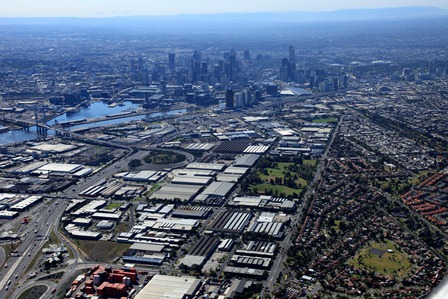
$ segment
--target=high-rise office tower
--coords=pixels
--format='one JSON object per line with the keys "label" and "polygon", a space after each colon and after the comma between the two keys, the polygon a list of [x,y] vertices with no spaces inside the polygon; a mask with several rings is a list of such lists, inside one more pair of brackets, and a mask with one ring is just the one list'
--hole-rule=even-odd
{"label": "high-rise office tower", "polygon": [[294,64],[296,62],[295,59],[295,51],[294,46],[290,45],[292,46],[289,46],[289,62],[290,64]]}
{"label": "high-rise office tower", "polygon": [[234,107],[234,91],[230,88],[226,90],[226,109],[233,109]]}
{"label": "high-rise office tower", "polygon": [[229,76],[230,80],[234,80],[236,75],[237,69],[236,55],[236,51],[232,48],[230,52],[229,61]]}
{"label": "high-rise office tower", "polygon": [[173,53],[169,53],[168,58],[169,58],[169,62],[168,65],[170,70],[173,71],[174,71],[175,67],[175,54]]}
{"label": "high-rise office tower", "polygon": [[249,50],[245,50],[244,53],[244,60],[250,61],[250,51]]}

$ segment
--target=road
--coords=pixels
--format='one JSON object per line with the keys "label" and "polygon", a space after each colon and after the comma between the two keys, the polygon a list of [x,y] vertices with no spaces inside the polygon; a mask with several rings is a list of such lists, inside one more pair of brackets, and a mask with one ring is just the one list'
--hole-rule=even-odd
{"label": "road", "polygon": [[20,245],[16,250],[19,254],[12,255],[6,262],[4,272],[0,281],[0,298],[7,298],[11,292],[16,286],[19,277],[21,278],[26,276],[25,270],[32,262],[35,257],[41,250],[50,235],[51,231],[66,207],[66,203],[62,202],[58,204],[56,200],[53,199],[50,205],[45,208],[39,216],[28,224],[29,227]]}
{"label": "road", "polygon": [[279,275],[283,270],[284,263],[287,257],[287,252],[293,243],[292,236],[295,230],[303,220],[307,212],[302,210],[307,207],[310,199],[314,194],[317,184],[321,178],[325,167],[327,157],[336,136],[343,121],[343,116],[341,116],[339,121],[325,150],[320,159],[313,179],[309,186],[309,187],[300,206],[295,214],[280,246],[280,251],[271,268],[268,276],[263,285],[263,290],[260,298],[270,298],[270,294],[276,291],[275,284]]}

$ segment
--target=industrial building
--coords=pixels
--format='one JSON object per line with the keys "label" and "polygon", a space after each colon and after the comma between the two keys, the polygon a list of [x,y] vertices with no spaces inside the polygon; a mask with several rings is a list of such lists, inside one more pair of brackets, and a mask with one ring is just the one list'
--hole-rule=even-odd
{"label": "industrial building", "polygon": [[96,228],[105,230],[109,230],[113,228],[115,224],[113,221],[101,220],[103,221],[98,222],[98,225],[97,223]]}
{"label": "industrial building", "polygon": [[166,173],[157,171],[145,170],[146,171],[142,171],[135,173],[126,173],[123,177],[123,179],[128,181],[145,182],[156,182],[166,175]]}
{"label": "industrial building", "polygon": [[212,149],[215,145],[210,143],[194,143],[189,145],[185,148],[188,150],[204,151],[208,151]]}
{"label": "industrial building", "polygon": [[97,240],[101,237],[101,233],[97,232],[88,231],[79,229],[80,228],[73,224],[68,224],[65,228],[65,229],[73,238],[86,239]]}
{"label": "industrial building", "polygon": [[35,172],[43,174],[60,175],[71,174],[75,173],[79,171],[83,168],[83,166],[79,164],[70,164],[54,163],[51,163],[44,165],[33,172]]}
{"label": "industrial building", "polygon": [[249,146],[242,152],[246,153],[253,154],[263,154],[268,151],[270,146],[262,145],[251,145],[253,146]]}
{"label": "industrial building", "polygon": [[180,206],[172,212],[171,217],[181,218],[204,219],[206,219],[210,214],[212,210],[210,207],[198,206],[197,206],[184,205]]}
{"label": "industrial building", "polygon": [[210,197],[223,197],[225,198],[231,192],[235,185],[234,183],[228,182],[212,182],[202,193],[195,198],[195,201],[204,202]]}
{"label": "industrial building", "polygon": [[31,207],[43,200],[43,197],[41,196],[31,196],[15,204],[10,207],[10,210],[19,211],[19,212],[22,211],[26,210]]}
{"label": "industrial building", "polygon": [[191,230],[199,225],[199,223],[197,220],[183,219],[161,219],[154,221],[151,228],[157,230],[177,231],[182,232],[191,231]]}
{"label": "industrial building", "polygon": [[283,234],[283,224],[281,223],[265,222],[255,222],[247,231],[262,234],[266,234],[275,238],[281,238]]}
{"label": "industrial building", "polygon": [[198,291],[201,285],[201,280],[193,277],[187,276],[177,277],[173,276],[159,275],[158,274],[153,277],[143,289],[135,296],[135,299],[159,299],[163,298],[178,299],[193,298],[194,294]]}
{"label": "industrial building", "polygon": [[229,276],[248,277],[259,279],[261,279],[266,273],[266,271],[261,269],[257,269],[246,267],[227,266],[224,270],[224,273]]}
{"label": "industrial building", "polygon": [[236,255],[233,255],[229,263],[231,265],[236,266],[240,266],[242,267],[247,266],[251,268],[262,269],[266,269],[270,266],[271,260],[271,258],[245,256],[234,254]]}
{"label": "industrial building", "polygon": [[186,168],[189,169],[193,169],[206,170],[215,171],[219,172],[224,170],[226,167],[226,165],[224,164],[212,163],[202,163],[195,162],[188,164]]}
{"label": "industrial building", "polygon": [[254,154],[244,154],[236,159],[234,163],[234,166],[241,167],[252,167],[255,163],[260,157],[260,155]]}
{"label": "industrial building", "polygon": [[38,161],[22,166],[21,166],[13,170],[12,173],[15,174],[25,175],[30,173],[42,167],[47,164],[48,164],[48,162],[42,161]]}
{"label": "industrial building", "polygon": [[78,148],[78,146],[66,144],[56,143],[57,144],[43,143],[39,143],[32,146],[28,147],[27,151],[32,152],[39,152],[45,154],[59,154],[74,150]]}
{"label": "industrial building", "polygon": [[238,206],[253,207],[271,209],[279,209],[288,211],[292,211],[296,209],[296,204],[294,201],[283,198],[271,197],[273,196],[260,195],[262,196],[238,196],[229,201],[229,205]]}
{"label": "industrial building", "polygon": [[174,184],[169,184],[162,186],[158,191],[154,192],[150,199],[158,199],[173,200],[177,199],[183,201],[188,201],[192,199],[199,191],[203,187],[200,185],[196,185]]}
{"label": "industrial building", "polygon": [[210,183],[212,179],[211,177],[197,176],[175,176],[171,181],[172,184],[179,184],[196,185],[200,185],[204,186],[209,184]]}
{"label": "industrial building", "polygon": [[240,234],[249,223],[249,222],[253,214],[246,212],[241,212],[225,211],[220,213],[210,225],[210,230],[217,232],[231,233],[236,234]]}
{"label": "industrial building", "polygon": [[17,212],[12,211],[8,211],[2,210],[4,211],[0,211],[0,219],[12,219],[18,216],[20,214]]}
{"label": "industrial building", "polygon": [[236,254],[248,256],[273,257],[274,256],[277,249],[277,245],[276,244],[272,242],[262,241],[250,241],[250,242],[243,244],[240,248],[236,250]]}
{"label": "industrial building", "polygon": [[227,251],[227,252],[231,251],[232,248],[234,244],[234,240],[232,239],[223,239],[218,247],[218,250],[221,251]]}

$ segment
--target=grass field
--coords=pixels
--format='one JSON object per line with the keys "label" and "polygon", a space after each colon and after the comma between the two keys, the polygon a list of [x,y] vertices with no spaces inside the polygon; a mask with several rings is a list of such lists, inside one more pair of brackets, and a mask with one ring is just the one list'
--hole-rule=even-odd
{"label": "grass field", "polygon": [[121,207],[122,203],[114,202],[116,203],[111,203],[104,208],[108,210],[113,210],[118,208]]}
{"label": "grass field", "polygon": [[36,299],[41,298],[43,294],[47,291],[48,287],[44,285],[38,285],[30,288],[21,293],[21,295],[17,298],[22,299]]}
{"label": "grass field", "polygon": [[[406,276],[412,266],[407,254],[397,250],[395,243],[387,239],[386,243],[382,243],[374,242],[365,248],[348,263],[360,269],[372,270],[380,274],[401,278]],[[369,252],[373,249],[379,249],[387,251],[381,256]],[[388,248],[394,251],[391,253],[387,252]]]}
{"label": "grass field", "polygon": [[[298,177],[295,182],[299,188],[293,188],[277,183],[274,185],[269,182],[272,180],[280,179],[283,181],[288,173],[291,178],[299,174],[289,170],[288,167],[294,163],[288,163],[282,162],[277,164],[277,168],[267,168],[265,173],[258,173],[260,179],[264,181],[265,183],[253,185],[251,189],[259,193],[271,193],[275,195],[279,195],[282,193],[286,196],[293,195],[295,192],[298,196],[302,191],[302,189],[308,185],[306,180],[302,178]],[[304,160],[302,164],[307,165],[315,166],[317,160]]]}
{"label": "grass field", "polygon": [[274,194],[279,194],[284,192],[285,196],[293,195],[293,193],[301,194],[302,189],[296,189],[290,188],[286,186],[281,185],[261,184],[252,187],[254,191],[255,190],[256,190],[260,193],[265,193],[265,191],[269,191],[273,193]]}
{"label": "grass field", "polygon": [[116,258],[121,256],[123,252],[127,250],[132,244],[126,244],[114,242],[107,241],[103,241],[83,240],[73,239],[73,242],[92,260],[105,263],[108,263],[112,261]]}
{"label": "grass field", "polygon": [[338,121],[338,119],[336,118],[324,118],[320,119],[315,119],[311,122],[316,123],[333,123]]}

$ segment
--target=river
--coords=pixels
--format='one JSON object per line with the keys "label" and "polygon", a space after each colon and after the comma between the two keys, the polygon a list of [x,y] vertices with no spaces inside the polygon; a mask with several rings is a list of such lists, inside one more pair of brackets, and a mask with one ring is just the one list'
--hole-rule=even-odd
{"label": "river", "polygon": [[[48,125],[54,125],[56,121],[58,122],[62,122],[85,119],[89,119],[103,117],[107,115],[131,111],[136,109],[140,106],[129,101],[123,102],[124,106],[120,106],[110,107],[105,103],[101,101],[98,101],[87,107],[81,107],[78,112],[67,114],[63,114],[47,122]],[[64,128],[67,130],[73,130],[98,127],[108,125],[118,124],[136,120],[141,120],[145,118],[155,118],[160,116],[178,114],[187,112],[187,109],[179,109],[163,112],[156,112],[143,115],[131,116],[107,120],[85,124],[81,124]],[[6,145],[30,140],[38,138],[37,132],[35,127],[30,127],[30,131],[20,130],[13,130],[0,134],[0,145]],[[55,133],[51,130],[47,133],[51,135]]]}

